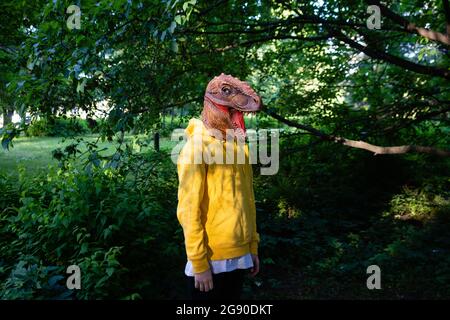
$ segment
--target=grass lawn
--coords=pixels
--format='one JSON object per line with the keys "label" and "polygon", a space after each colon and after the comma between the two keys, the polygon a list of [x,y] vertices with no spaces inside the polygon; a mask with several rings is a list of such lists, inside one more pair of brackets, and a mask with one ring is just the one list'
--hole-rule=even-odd
{"label": "grass lawn", "polygon": [[[20,137],[13,140],[13,146],[8,151],[0,147],[0,174],[4,174],[17,176],[19,166],[24,166],[27,174],[32,176],[39,173],[47,170],[49,166],[54,166],[59,163],[52,156],[52,151],[58,148],[62,148],[76,141],[69,139],[65,141],[60,137]],[[98,145],[100,149],[106,148],[100,154],[107,155],[114,153],[118,145],[116,141],[111,142],[99,140]],[[145,141],[152,146],[152,141],[150,137],[143,135],[136,136],[134,135],[125,135],[125,142],[132,142],[134,138],[139,137],[140,141]],[[161,138],[160,144],[162,149],[171,149],[176,143],[167,138]],[[83,141],[92,142],[96,142],[98,135],[86,135],[78,138],[83,138]],[[83,142],[79,148],[82,153],[87,149]],[[140,150],[145,152],[145,149]]]}

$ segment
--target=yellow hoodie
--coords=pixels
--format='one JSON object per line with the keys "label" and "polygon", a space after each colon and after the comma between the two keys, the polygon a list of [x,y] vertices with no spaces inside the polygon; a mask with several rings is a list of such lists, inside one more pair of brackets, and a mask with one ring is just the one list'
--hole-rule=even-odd
{"label": "yellow hoodie", "polygon": [[[179,181],[177,217],[183,229],[187,256],[192,263],[195,274],[209,270],[209,260],[217,260],[233,258],[250,253],[257,254],[259,238],[256,227],[256,215],[253,185],[253,178],[252,167],[249,163],[248,146],[230,141],[225,142],[211,136],[201,120],[191,119],[186,130],[188,139],[180,154],[177,165]],[[225,162],[227,156],[234,157],[234,162]]]}

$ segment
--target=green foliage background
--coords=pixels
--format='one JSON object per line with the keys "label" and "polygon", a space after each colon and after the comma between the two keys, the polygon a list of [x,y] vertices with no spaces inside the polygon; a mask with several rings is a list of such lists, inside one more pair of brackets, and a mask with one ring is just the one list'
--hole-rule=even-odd
{"label": "green foliage background", "polygon": [[[325,133],[384,146],[421,145],[448,150],[450,145],[449,46],[408,30],[396,20],[383,16],[381,31],[366,28],[367,5],[374,1],[229,1],[85,0],[75,3],[81,7],[81,30],[66,27],[68,1],[3,1],[0,5],[0,111],[31,115],[31,123],[9,124],[0,129],[4,149],[13,148],[15,139],[23,134],[69,136],[89,133],[85,120],[63,120],[68,112],[85,112],[90,119],[98,117],[97,142],[75,136],[73,143],[52,153],[59,164],[40,174],[0,170],[0,299],[168,299],[184,297],[184,253],[182,232],[176,220],[177,182],[175,167],[170,160],[170,147],[157,151],[148,146],[157,131],[166,140],[174,128],[185,125],[190,116],[199,116],[206,82],[222,72],[248,80],[263,98],[265,109],[258,117],[245,119],[249,128],[281,128],[280,169],[275,176],[260,176],[258,166],[254,167],[262,266],[259,277],[245,280],[245,298],[327,299],[332,298],[442,299],[450,297],[450,159],[426,154],[376,155],[321,139],[312,132],[286,126],[269,116],[269,110],[291,121],[309,126]],[[388,8],[410,22],[443,33],[448,22],[444,1],[389,1]],[[65,285],[67,265],[78,264],[82,270],[82,291],[68,291]],[[366,286],[368,265],[378,264],[382,271],[382,290],[369,291]],[[99,143],[113,144],[114,152],[104,152]],[[124,133],[137,136],[127,141]],[[107,101],[107,110],[98,106]]]}

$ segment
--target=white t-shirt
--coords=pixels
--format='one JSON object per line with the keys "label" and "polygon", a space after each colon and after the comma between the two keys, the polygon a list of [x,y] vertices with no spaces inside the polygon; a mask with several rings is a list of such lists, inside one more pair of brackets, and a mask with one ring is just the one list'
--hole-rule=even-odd
{"label": "white t-shirt", "polygon": [[[252,257],[250,253],[239,257],[229,259],[217,260],[211,260],[210,263],[212,274],[216,274],[224,272],[229,272],[238,269],[247,269],[253,267],[253,262]],[[186,264],[185,271],[186,276],[194,276],[193,268],[191,261],[188,260]]]}

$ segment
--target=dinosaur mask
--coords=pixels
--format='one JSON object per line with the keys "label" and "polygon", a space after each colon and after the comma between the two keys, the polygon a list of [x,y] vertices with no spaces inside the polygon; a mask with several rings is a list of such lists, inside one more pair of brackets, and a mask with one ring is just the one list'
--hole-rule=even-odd
{"label": "dinosaur mask", "polygon": [[262,104],[261,99],[251,87],[247,83],[228,75],[222,74],[213,78],[207,86],[204,98],[204,107],[202,113],[202,120],[207,128],[219,130],[222,134],[223,139],[226,139],[226,129],[234,129],[235,135],[239,137],[245,137],[246,131],[244,120],[244,113],[253,113],[261,110]]}

